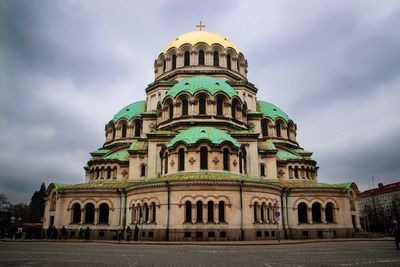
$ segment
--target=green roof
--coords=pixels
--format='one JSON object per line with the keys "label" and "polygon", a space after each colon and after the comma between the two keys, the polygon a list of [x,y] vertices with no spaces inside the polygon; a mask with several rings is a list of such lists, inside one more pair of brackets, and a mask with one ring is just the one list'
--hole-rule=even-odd
{"label": "green roof", "polygon": [[294,153],[290,152],[286,150],[278,149],[277,156],[278,160],[296,160],[303,159],[302,157]]}
{"label": "green roof", "polygon": [[140,117],[141,113],[145,112],[146,110],[146,101],[137,101],[139,102],[135,102],[128,105],[122,109],[113,117],[112,121],[115,122],[123,118],[129,120],[136,117]]}
{"label": "green roof", "polygon": [[229,96],[229,97],[238,96],[237,92],[228,84],[224,81],[220,79],[212,77],[206,76],[195,76],[190,78],[184,79],[180,81],[168,90],[165,97],[172,96],[170,97],[175,97],[182,92],[186,92],[193,96],[196,92],[204,90],[208,92],[212,95],[214,95],[218,92],[222,92]]}
{"label": "green roof", "polygon": [[201,140],[206,140],[211,142],[211,143],[220,145],[224,142],[229,142],[236,147],[239,148],[240,144],[230,135],[228,133],[213,127],[193,127],[181,132],[174,137],[167,145],[168,149],[169,148],[173,147],[176,143],[181,142],[191,145],[196,143]]}
{"label": "green roof", "polygon": [[286,122],[290,120],[289,119],[288,115],[284,112],[278,107],[268,102],[262,101],[257,101],[258,111],[262,112],[263,114],[263,116],[268,117],[274,120],[279,117],[280,118],[284,119]]}
{"label": "green roof", "polygon": [[262,151],[276,151],[277,149],[274,143],[270,140],[265,140],[267,141],[262,141],[258,142],[258,149]]}
{"label": "green roof", "polygon": [[130,144],[129,150],[134,151],[145,151],[143,150],[147,151],[148,147],[148,143],[149,142],[145,141],[134,140],[131,145]]}
{"label": "green roof", "polygon": [[101,158],[103,160],[111,160],[128,161],[129,159],[129,155],[127,150],[125,149],[117,151],[106,155]]}

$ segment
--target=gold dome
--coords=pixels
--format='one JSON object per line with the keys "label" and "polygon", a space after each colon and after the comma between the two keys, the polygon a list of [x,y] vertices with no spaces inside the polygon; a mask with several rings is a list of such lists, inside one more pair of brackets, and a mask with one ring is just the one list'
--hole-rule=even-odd
{"label": "gold dome", "polygon": [[231,43],[227,38],[219,34],[211,32],[203,31],[193,31],[191,32],[185,33],[177,37],[165,47],[164,52],[165,53],[171,48],[177,48],[177,49],[181,46],[185,44],[195,45],[201,42],[205,43],[210,46],[214,44],[218,44],[224,47],[225,49],[229,47],[233,49],[237,52],[239,52],[236,46]]}

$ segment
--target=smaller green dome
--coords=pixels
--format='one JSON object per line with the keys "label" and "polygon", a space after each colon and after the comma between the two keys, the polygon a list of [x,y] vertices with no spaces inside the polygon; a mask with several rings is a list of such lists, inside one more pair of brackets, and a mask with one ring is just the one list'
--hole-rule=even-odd
{"label": "smaller green dome", "polygon": [[174,137],[168,144],[167,142],[167,148],[172,148],[177,142],[183,142],[189,145],[195,144],[201,140],[206,140],[214,144],[220,145],[224,142],[230,142],[234,146],[238,148],[241,146],[231,135],[226,132],[213,127],[193,127],[181,132]]}
{"label": "smaller green dome", "polygon": [[262,101],[257,101],[257,105],[258,109],[259,112],[263,113],[263,116],[268,117],[274,120],[279,117],[283,119],[287,122],[289,121],[289,116],[278,107],[268,102]]}
{"label": "smaller green dome", "polygon": [[128,105],[122,109],[113,117],[112,121],[115,122],[116,122],[123,118],[129,120],[136,117],[140,117],[141,113],[145,112],[146,110],[146,101],[137,101],[139,102],[135,102]]}
{"label": "smaller green dome", "polygon": [[197,92],[203,90],[208,92],[212,95],[214,95],[218,92],[222,92],[229,96],[229,97],[238,96],[237,92],[228,84],[224,81],[220,79],[212,77],[206,76],[195,76],[190,78],[184,79],[180,81],[168,90],[165,97],[172,96],[170,97],[175,97],[182,92],[186,92],[193,96]]}

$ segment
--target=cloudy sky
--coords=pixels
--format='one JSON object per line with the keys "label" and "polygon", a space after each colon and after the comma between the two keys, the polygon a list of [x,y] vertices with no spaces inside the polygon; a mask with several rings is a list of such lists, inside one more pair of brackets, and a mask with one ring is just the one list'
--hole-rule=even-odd
{"label": "cloudy sky", "polygon": [[15,1],[0,0],[0,192],[6,193],[12,202],[27,201],[42,182],[80,183],[84,181],[84,166],[90,153],[104,143],[104,126],[120,108],[134,101],[145,99],[144,88],[154,80],[153,63],[166,44],[180,34],[194,30],[199,20],[203,20],[207,30],[225,35],[243,52],[249,63],[248,79],[259,88],[258,98],[277,104],[298,124],[298,138],[302,147],[312,151],[320,167],[319,182],[334,182],[356,181],[362,190],[370,188],[373,175],[375,183],[400,181],[400,4],[398,0],[323,1],[163,1],[27,1]]}

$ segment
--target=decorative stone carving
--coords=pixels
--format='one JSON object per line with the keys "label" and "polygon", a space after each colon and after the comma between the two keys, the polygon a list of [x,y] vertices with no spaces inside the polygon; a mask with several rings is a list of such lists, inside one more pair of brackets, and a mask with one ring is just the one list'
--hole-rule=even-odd
{"label": "decorative stone carving", "polygon": [[211,161],[213,161],[216,166],[219,162],[219,159],[216,157]]}
{"label": "decorative stone carving", "polygon": [[196,160],[192,157],[189,159],[189,161],[191,164],[192,166]]}

